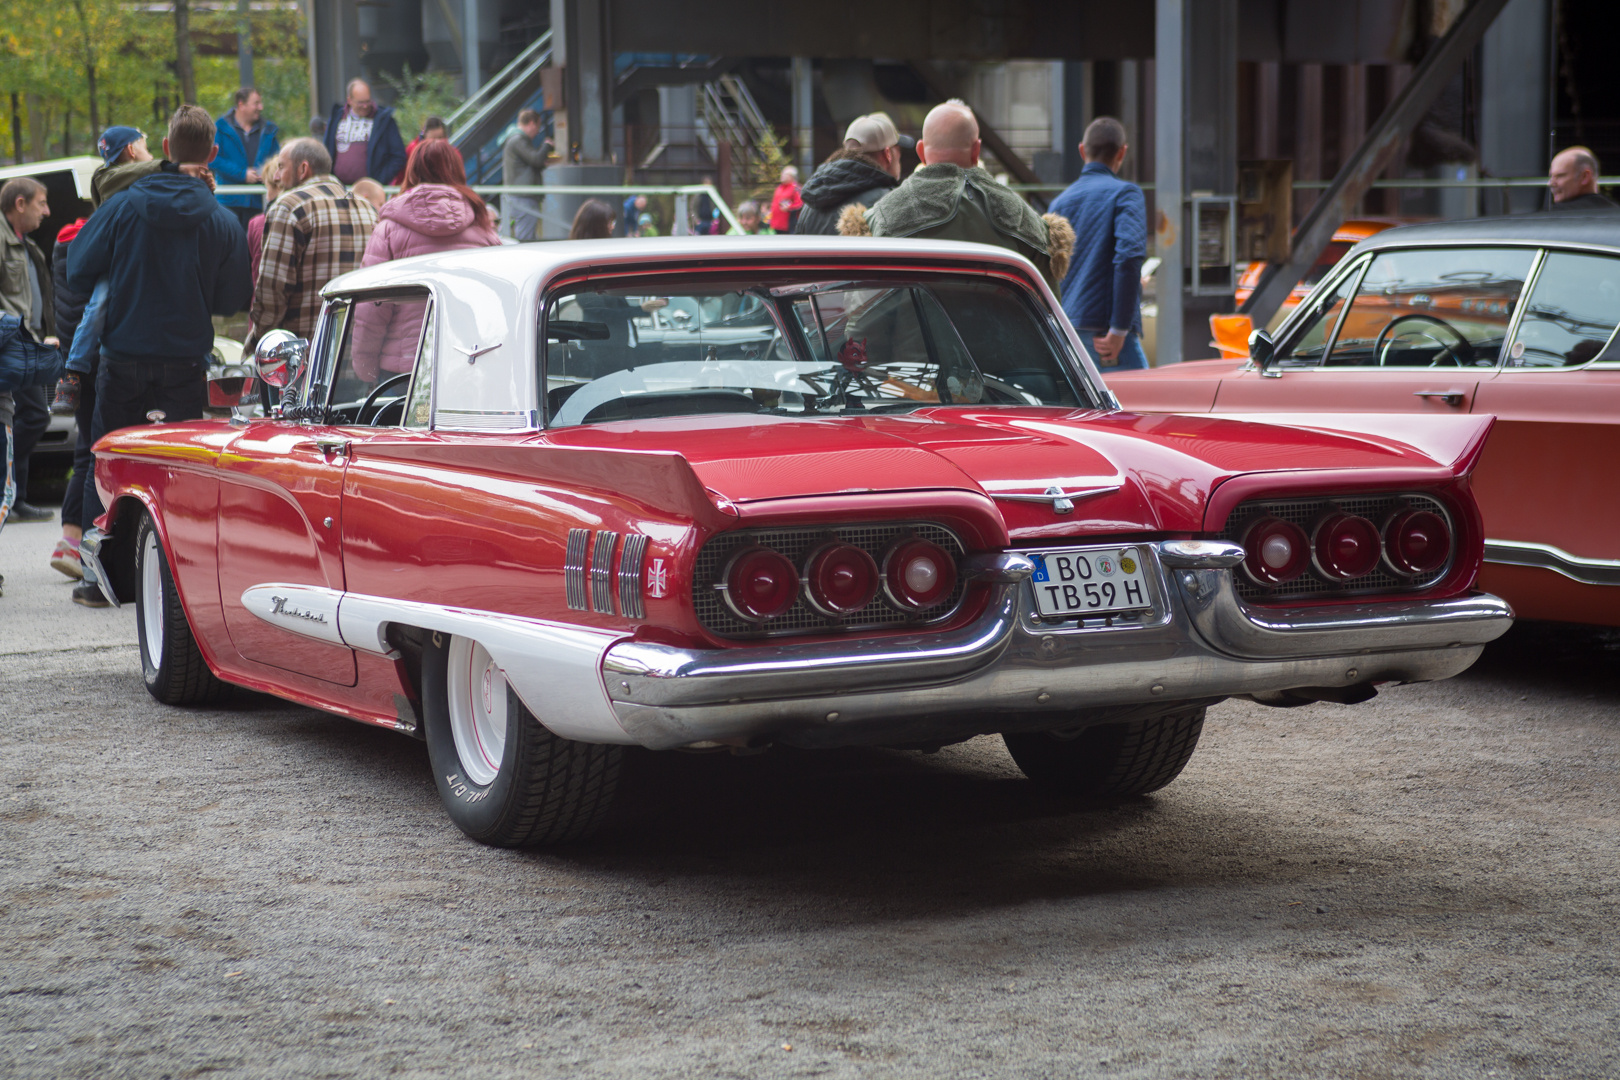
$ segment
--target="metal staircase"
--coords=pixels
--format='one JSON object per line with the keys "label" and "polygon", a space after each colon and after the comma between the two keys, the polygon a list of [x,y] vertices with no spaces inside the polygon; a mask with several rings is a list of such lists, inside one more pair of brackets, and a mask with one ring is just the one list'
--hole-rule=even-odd
{"label": "metal staircase", "polygon": [[699,108],[702,119],[712,137],[729,144],[733,187],[744,188],[752,183],[751,173],[770,164],[764,147],[775,142],[774,130],[742,80],[736,74],[725,74],[714,80],[701,85],[699,97]]}
{"label": "metal staircase", "polygon": [[466,162],[469,181],[473,183],[490,183],[500,181],[502,136],[515,121],[518,113],[525,108],[534,108],[541,113],[543,127],[548,135],[552,128],[551,114],[542,108],[541,71],[551,60],[551,32],[547,31],[535,40],[445,119],[451,133],[450,140],[461,152]]}

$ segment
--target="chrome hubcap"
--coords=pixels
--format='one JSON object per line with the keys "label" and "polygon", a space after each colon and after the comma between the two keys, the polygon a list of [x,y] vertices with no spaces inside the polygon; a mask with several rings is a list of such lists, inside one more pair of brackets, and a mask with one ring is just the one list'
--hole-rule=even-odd
{"label": "chrome hubcap", "polygon": [[452,637],[449,648],[447,690],[450,725],[459,758],[468,780],[480,786],[491,784],[499,773],[506,743],[508,719],[506,676],[483,646],[468,638]]}
{"label": "chrome hubcap", "polygon": [[140,613],[145,634],[146,659],[153,670],[160,667],[163,659],[165,626],[163,588],[161,569],[161,552],[155,531],[148,531],[141,552]]}

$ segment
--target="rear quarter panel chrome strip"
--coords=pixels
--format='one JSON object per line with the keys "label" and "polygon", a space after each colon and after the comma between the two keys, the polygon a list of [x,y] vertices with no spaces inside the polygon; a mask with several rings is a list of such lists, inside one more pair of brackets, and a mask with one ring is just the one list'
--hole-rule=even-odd
{"label": "rear quarter panel chrome strip", "polygon": [[1484,561],[1495,564],[1528,567],[1550,570],[1582,584],[1610,586],[1620,586],[1620,561],[1582,558],[1554,546],[1528,542],[1517,542],[1486,539],[1484,547]]}
{"label": "rear quarter panel chrome strip", "polygon": [[591,530],[580,528],[569,529],[565,557],[564,570],[566,601],[570,610],[588,610],[586,580],[586,562]]}
{"label": "rear quarter panel chrome strip", "polygon": [[626,536],[620,558],[618,573],[618,591],[621,614],[626,618],[645,619],[643,592],[644,584],[644,559],[649,537],[640,533],[631,533]]}
{"label": "rear quarter panel chrome strip", "polygon": [[597,533],[590,568],[591,598],[593,610],[599,614],[614,615],[612,561],[619,536],[617,532],[603,530]]}
{"label": "rear quarter panel chrome strip", "polygon": [[[394,655],[386,639],[389,625],[398,624],[471,638],[486,647],[522,701],[547,729],[562,737],[586,742],[628,744],[634,742],[621,726],[602,683],[601,664],[608,649],[628,635],[500,613],[350,593],[307,585],[267,583],[245,590],[242,603],[268,622],[297,634],[383,656]],[[299,614],[284,619],[264,613],[267,603],[278,597]],[[329,614],[325,623],[303,617],[303,613]]]}

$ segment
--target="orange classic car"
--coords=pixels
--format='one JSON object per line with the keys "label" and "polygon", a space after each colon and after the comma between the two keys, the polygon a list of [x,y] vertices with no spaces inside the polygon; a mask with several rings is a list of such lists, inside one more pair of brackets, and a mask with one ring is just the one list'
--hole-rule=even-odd
{"label": "orange classic car", "polygon": [[1316,412],[1409,412],[1436,416],[1489,415],[1497,419],[1472,482],[1487,528],[1482,586],[1508,599],[1522,618],[1620,626],[1620,393],[1620,216],[1558,212],[1410,226],[1382,232],[1356,246],[1275,331],[1254,334],[1249,358],[1110,375],[1107,382],[1126,408],[1137,412],[1262,413],[1285,422]]}

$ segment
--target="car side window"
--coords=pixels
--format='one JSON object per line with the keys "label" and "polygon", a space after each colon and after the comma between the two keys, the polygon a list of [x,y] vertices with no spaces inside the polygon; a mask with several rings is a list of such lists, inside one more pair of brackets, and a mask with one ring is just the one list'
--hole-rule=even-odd
{"label": "car side window", "polygon": [[1303,328],[1280,356],[1280,360],[1288,366],[1299,367],[1315,366],[1322,361],[1326,347],[1332,342],[1347,301],[1352,294],[1366,264],[1365,260],[1361,260],[1329,290],[1305,301],[1313,306],[1314,314],[1308,317]]}
{"label": "car side window", "polygon": [[359,415],[367,400],[375,393],[372,406],[406,396],[408,382],[422,351],[423,331],[429,306],[429,297],[426,291],[370,297],[357,297],[351,302],[350,329],[340,351],[330,405],[338,423],[373,423],[374,411]]}
{"label": "car side window", "polygon": [[1506,334],[1535,258],[1532,249],[1459,247],[1453,248],[1383,250],[1374,256],[1333,336],[1324,367],[1493,367],[1500,361]]}
{"label": "car side window", "polygon": [[1545,257],[1523,315],[1514,344],[1509,351],[1509,366],[1527,368],[1573,367],[1591,362],[1604,352],[1620,323],[1620,258],[1567,252],[1549,252]]}

